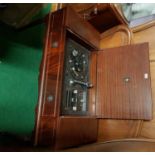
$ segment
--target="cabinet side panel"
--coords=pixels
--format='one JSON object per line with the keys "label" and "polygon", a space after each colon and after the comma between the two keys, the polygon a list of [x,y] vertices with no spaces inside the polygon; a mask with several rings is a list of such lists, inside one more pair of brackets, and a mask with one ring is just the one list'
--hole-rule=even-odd
{"label": "cabinet side panel", "polygon": [[55,129],[56,120],[56,116],[58,116],[59,112],[58,108],[60,103],[61,95],[61,84],[62,78],[63,62],[63,58],[65,37],[64,26],[65,10],[61,10],[59,11],[49,15],[50,20],[47,21],[47,25],[48,29],[46,37],[47,37],[46,40],[44,54],[42,62],[41,70],[40,75],[40,93],[37,111],[36,129],[35,138],[35,144],[48,144],[52,145],[54,141],[54,136],[53,132]]}
{"label": "cabinet side panel", "polygon": [[[131,138],[136,137],[139,133],[139,132],[141,125],[141,120],[129,120],[103,119],[99,119],[98,139],[98,141],[107,141],[117,139],[127,138]],[[119,25],[115,27],[111,29],[110,29],[102,34],[101,35],[100,48],[103,49],[112,48],[121,46],[128,45],[132,43],[132,33],[130,29],[127,26],[123,25]]]}
{"label": "cabinet side panel", "polygon": [[100,48],[99,47],[100,36],[98,31],[89,23],[84,20],[85,19],[80,18],[80,17],[75,11],[68,7],[67,10],[67,15],[66,26],[70,28],[72,32],[73,32],[82,38],[89,44],[96,49]]}
{"label": "cabinet side panel", "polygon": [[96,118],[77,117],[60,117],[58,120],[58,124],[56,140],[56,144],[55,148],[56,150],[63,149],[69,147],[71,147],[85,144],[93,142],[95,142],[97,137],[97,133],[98,127],[97,125],[98,123]]}
{"label": "cabinet side panel", "polygon": [[43,104],[42,115],[52,115],[54,118],[57,114],[56,113],[56,106],[58,106],[60,101],[61,95],[61,87],[63,72],[64,52],[65,33],[63,28],[65,15],[65,10],[63,11],[61,11],[54,14],[55,13],[52,14],[53,18],[53,23],[51,23],[50,32],[49,38],[47,55],[46,64],[46,71],[45,76],[44,91]]}

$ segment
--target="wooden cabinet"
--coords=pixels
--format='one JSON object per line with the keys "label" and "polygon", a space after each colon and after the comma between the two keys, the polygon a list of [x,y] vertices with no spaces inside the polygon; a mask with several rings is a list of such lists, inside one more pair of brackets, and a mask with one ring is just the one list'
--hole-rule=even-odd
{"label": "wooden cabinet", "polygon": [[148,44],[143,42],[142,44],[130,45],[114,48],[104,50],[98,52],[97,67],[97,91],[96,112],[98,117],[101,118],[128,119],[143,119],[148,120],[152,119],[152,106],[151,93],[149,61]]}
{"label": "wooden cabinet", "polygon": [[80,16],[82,18],[88,21],[95,29],[101,33],[111,28],[120,24],[128,25],[128,22],[125,17],[122,11],[120,4],[108,3],[83,3],[73,4],[75,3],[66,4],[62,3],[62,7],[67,6],[71,6]]}
{"label": "wooden cabinet", "polygon": [[[132,119],[141,119],[148,120],[152,119],[152,103],[151,98],[150,77],[148,57],[148,44],[146,43],[103,50],[99,49],[100,37],[100,33],[89,23],[80,18],[77,13],[68,7],[48,15],[47,21],[47,29],[44,53],[40,73],[40,78],[39,97],[36,116],[35,145],[50,145],[56,150],[88,143],[95,142],[97,138],[98,130],[98,118]],[[67,40],[68,38],[72,40],[85,48],[90,52],[89,61],[89,80],[93,86],[92,88],[88,89],[87,112],[85,115],[76,115],[72,114],[64,115],[61,113],[61,109],[63,97],[64,73],[65,68],[66,48]],[[82,85],[87,85],[83,81]]]}

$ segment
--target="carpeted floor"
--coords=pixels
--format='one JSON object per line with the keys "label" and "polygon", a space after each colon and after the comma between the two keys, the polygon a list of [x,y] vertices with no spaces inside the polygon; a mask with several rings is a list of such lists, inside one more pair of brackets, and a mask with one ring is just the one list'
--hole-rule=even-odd
{"label": "carpeted floor", "polygon": [[0,133],[4,132],[9,133],[20,135],[31,135],[34,128],[35,118],[35,108],[37,103],[38,95],[38,82],[39,68],[41,60],[43,47],[43,39],[45,27],[43,24],[28,29],[21,32],[18,32],[11,29],[5,28],[1,26],[0,29]]}

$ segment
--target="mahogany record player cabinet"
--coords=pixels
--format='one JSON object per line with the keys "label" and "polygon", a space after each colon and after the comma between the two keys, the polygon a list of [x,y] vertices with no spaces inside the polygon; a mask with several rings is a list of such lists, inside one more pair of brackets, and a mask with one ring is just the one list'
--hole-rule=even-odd
{"label": "mahogany record player cabinet", "polygon": [[152,105],[150,81],[149,60],[148,51],[149,53],[148,43],[137,44],[108,49],[99,49],[100,39],[100,34],[91,24],[79,17],[77,13],[68,7],[50,14],[49,15],[46,22],[47,28],[44,52],[42,62],[40,69],[40,77],[39,98],[36,115],[35,145],[50,145],[55,150],[57,150],[93,142],[96,142],[98,131],[98,118],[125,119],[133,119],[152,120]]}

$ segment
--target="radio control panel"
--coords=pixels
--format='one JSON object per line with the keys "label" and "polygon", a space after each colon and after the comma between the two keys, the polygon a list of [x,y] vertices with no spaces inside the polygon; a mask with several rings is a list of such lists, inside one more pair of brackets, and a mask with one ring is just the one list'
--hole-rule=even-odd
{"label": "radio control panel", "polygon": [[65,58],[64,74],[63,91],[62,103],[61,110],[61,114],[72,115],[76,114],[83,115],[87,114],[88,106],[88,89],[92,87],[92,85],[93,84],[89,83],[89,61],[90,51],[78,43],[76,42],[71,39],[67,39],[66,45]]}

